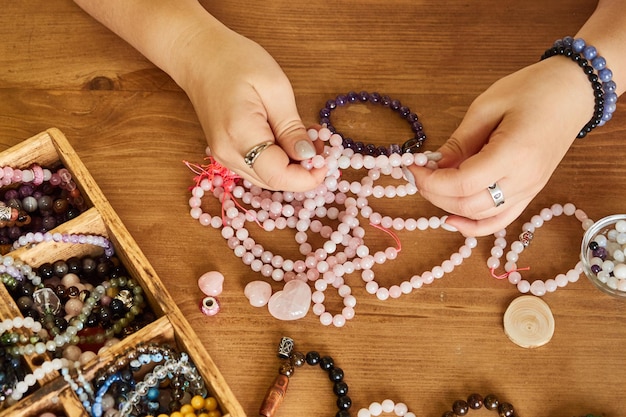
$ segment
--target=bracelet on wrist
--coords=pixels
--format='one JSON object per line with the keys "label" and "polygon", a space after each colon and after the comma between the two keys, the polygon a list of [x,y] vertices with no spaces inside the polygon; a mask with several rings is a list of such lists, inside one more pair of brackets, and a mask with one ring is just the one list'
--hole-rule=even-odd
{"label": "bracelet on wrist", "polygon": [[562,55],[571,59],[579,65],[587,76],[591,84],[594,94],[594,113],[590,120],[582,128],[577,136],[579,138],[583,138],[596,127],[604,125],[611,117],[616,108],[617,97],[616,90],[616,85],[612,78],[612,72],[606,65],[606,59],[599,55],[595,47],[589,45],[581,38],[573,38],[568,36],[554,42],[553,46],[544,52],[541,58],[542,60],[556,55]]}

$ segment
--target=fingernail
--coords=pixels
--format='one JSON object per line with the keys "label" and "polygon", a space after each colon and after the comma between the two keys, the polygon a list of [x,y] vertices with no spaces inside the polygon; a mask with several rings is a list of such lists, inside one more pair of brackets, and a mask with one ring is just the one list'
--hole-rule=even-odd
{"label": "fingernail", "polygon": [[297,155],[303,159],[311,158],[316,155],[316,150],[314,146],[308,141],[303,139],[304,140],[297,141],[294,148]]}
{"label": "fingernail", "polygon": [[443,156],[441,152],[436,152],[426,151],[425,154],[428,160],[437,162],[441,160]]}
{"label": "fingernail", "polygon": [[458,232],[458,229],[455,227],[447,223],[446,222],[446,221],[448,217],[447,215],[441,218],[441,228],[448,231],[454,232]]}
{"label": "fingernail", "polygon": [[438,163],[432,160],[429,160],[425,166],[427,168],[434,170],[438,169]]}
{"label": "fingernail", "polygon": [[402,171],[406,180],[411,184],[414,186],[416,186],[415,178],[411,171],[406,166],[402,166]]}

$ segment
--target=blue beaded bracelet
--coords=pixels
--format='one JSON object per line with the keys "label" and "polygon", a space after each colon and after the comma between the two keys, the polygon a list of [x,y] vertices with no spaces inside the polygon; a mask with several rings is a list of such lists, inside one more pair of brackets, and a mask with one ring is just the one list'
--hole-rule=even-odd
{"label": "blue beaded bracelet", "polygon": [[577,137],[581,138],[585,137],[588,133],[596,127],[604,125],[611,117],[616,108],[617,97],[616,88],[616,84],[612,79],[612,72],[606,65],[606,59],[599,55],[595,47],[586,44],[582,38],[574,38],[567,36],[562,39],[555,41],[552,48],[548,49],[541,57],[542,60],[555,55],[562,55],[568,57],[577,63],[587,75],[593,89],[595,99],[594,114],[590,120],[580,131]]}

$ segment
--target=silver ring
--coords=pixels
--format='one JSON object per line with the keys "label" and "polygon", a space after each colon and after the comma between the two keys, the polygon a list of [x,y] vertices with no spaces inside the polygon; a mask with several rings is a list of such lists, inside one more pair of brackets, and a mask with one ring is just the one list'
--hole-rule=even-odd
{"label": "silver ring", "polygon": [[251,168],[253,168],[254,163],[259,156],[263,151],[275,143],[271,141],[269,141],[255,146],[248,151],[244,157],[245,163]]}
{"label": "silver ring", "polygon": [[506,202],[505,201],[504,195],[497,183],[493,183],[493,184],[487,187],[487,189],[489,192],[495,206],[496,207],[498,207]]}

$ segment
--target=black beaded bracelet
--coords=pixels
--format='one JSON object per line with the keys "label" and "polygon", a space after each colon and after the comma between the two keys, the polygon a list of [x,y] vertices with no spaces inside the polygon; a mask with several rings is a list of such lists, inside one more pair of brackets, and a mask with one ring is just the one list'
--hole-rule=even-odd
{"label": "black beaded bracelet", "polygon": [[276,378],[273,385],[269,389],[260,408],[260,416],[269,417],[274,417],[286,393],[289,379],[294,373],[296,367],[301,367],[306,363],[311,366],[319,365],[320,368],[328,372],[329,379],[333,382],[333,391],[337,397],[336,403],[339,410],[334,417],[350,417],[349,409],[351,408],[352,404],[351,398],[347,395],[348,391],[348,387],[344,380],[344,374],[343,370],[335,365],[332,357],[328,356],[321,356],[317,351],[310,351],[305,355],[302,353],[294,350],[294,344],[293,339],[286,337],[282,337],[278,347],[278,357],[282,360],[279,370],[279,374]]}
{"label": "black beaded bracelet", "polygon": [[602,120],[604,109],[604,94],[601,83],[599,81],[598,75],[594,73],[594,69],[587,59],[579,53],[575,53],[572,48],[568,47],[561,46],[549,48],[541,57],[541,60],[557,55],[562,55],[571,59],[579,65],[587,76],[593,90],[595,100],[594,109],[594,113],[590,120],[583,127],[578,134],[576,138],[583,138],[590,132],[599,125]]}
{"label": "black beaded bracelet", "polygon": [[338,95],[335,99],[331,99],[326,102],[325,107],[320,110],[320,124],[327,127],[332,133],[338,133],[330,120],[331,112],[338,107],[344,106],[348,104],[365,103],[370,103],[379,104],[397,113],[410,124],[414,136],[406,141],[401,145],[397,144],[393,144],[389,146],[378,146],[374,144],[366,144],[360,141],[356,141],[343,135],[343,146],[353,150],[357,153],[374,156],[384,155],[388,156],[393,153],[404,153],[408,152],[415,153],[419,152],[426,139],[426,135],[423,131],[423,127],[416,113],[412,112],[409,107],[403,105],[399,100],[393,99],[386,95],[382,95],[376,92],[369,93],[365,91],[358,93],[352,91],[345,95]]}

